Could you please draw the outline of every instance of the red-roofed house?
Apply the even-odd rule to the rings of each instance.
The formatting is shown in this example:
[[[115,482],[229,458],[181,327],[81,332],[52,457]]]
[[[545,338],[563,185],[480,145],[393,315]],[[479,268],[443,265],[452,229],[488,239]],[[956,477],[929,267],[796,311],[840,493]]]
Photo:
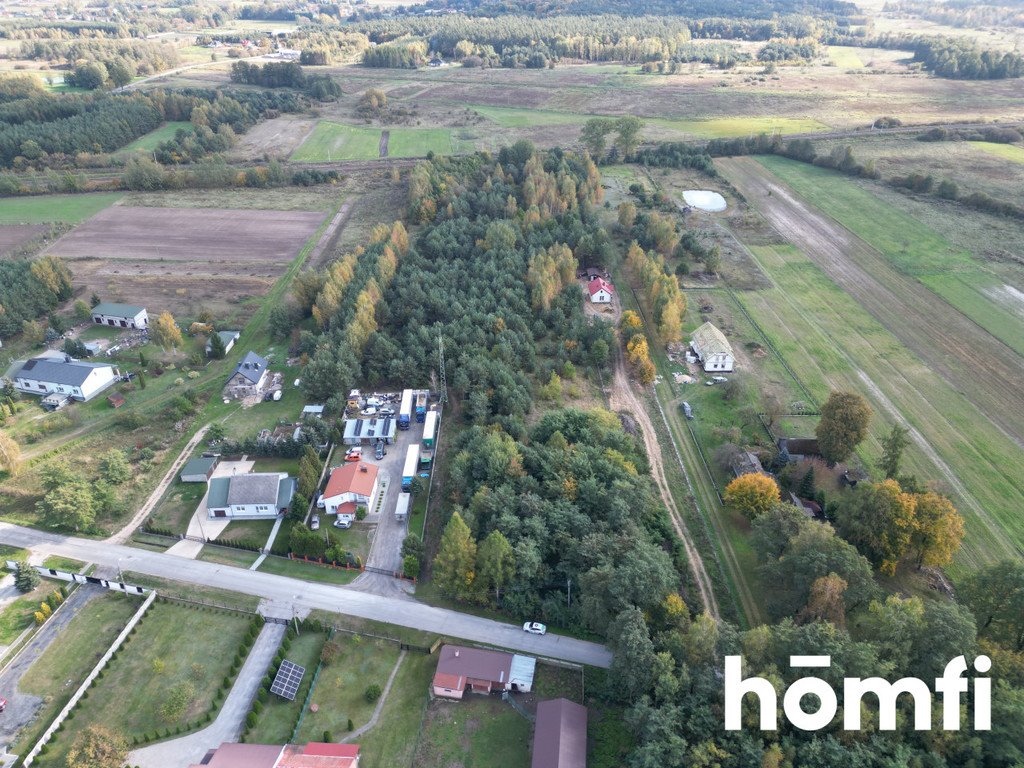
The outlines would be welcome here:
[[[440,697],[462,699],[466,690],[476,693],[488,694],[494,691],[508,691],[529,692],[532,688],[536,662],[535,658],[484,649],[445,645],[440,652],[436,671],[432,684],[434,695]]]
[[[314,743],[303,745],[288,745],[283,746],[251,744],[224,743],[218,748],[208,752],[201,762],[189,768],[359,768],[360,747],[356,744]]]
[[[336,514],[341,519],[354,520],[357,506],[365,506],[368,512],[374,509],[379,490],[378,469],[376,465],[360,461],[347,463],[332,470],[328,483],[323,494],[325,514]]]
[[[588,285],[588,289],[590,296],[591,303],[611,303],[613,298],[614,291],[613,286],[602,278],[591,279]]]

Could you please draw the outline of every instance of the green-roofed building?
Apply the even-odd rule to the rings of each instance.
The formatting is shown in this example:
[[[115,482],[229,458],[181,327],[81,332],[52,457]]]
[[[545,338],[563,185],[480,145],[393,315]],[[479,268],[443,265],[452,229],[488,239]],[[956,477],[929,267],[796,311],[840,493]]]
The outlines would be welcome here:
[[[210,479],[207,497],[207,509],[209,518],[256,519],[272,519],[287,512],[296,489],[296,480],[285,473],[273,472],[269,473],[250,473]]]
[[[217,463],[217,457],[198,457],[190,460],[183,467],[180,474],[180,480],[183,482],[207,482],[210,478]]]
[[[125,304],[102,302],[91,309],[93,322],[102,326],[139,330],[148,328],[148,314],[144,307]]]

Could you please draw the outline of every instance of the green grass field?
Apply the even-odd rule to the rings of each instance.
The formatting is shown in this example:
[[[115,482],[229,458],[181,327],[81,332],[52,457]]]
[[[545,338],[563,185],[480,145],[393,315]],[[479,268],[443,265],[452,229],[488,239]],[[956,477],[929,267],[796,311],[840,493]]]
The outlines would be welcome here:
[[[858,53],[856,48],[841,46],[828,46],[828,54],[831,61],[838,67],[845,69],[854,69],[863,68],[864,64]]]
[[[307,697],[326,637],[325,633],[313,632],[303,632],[297,637],[292,637],[289,649],[285,654],[284,658],[300,666],[305,667],[306,671],[294,701],[289,701],[272,693],[257,718],[256,726],[248,733],[246,740],[251,743],[276,744],[289,743],[297,720]],[[321,741],[323,735],[321,731],[314,740]],[[340,733],[336,738],[342,738]]]
[[[368,686],[376,684],[383,690],[399,655],[399,648],[395,643],[358,636],[339,634],[333,639],[341,646],[341,652],[331,663],[322,668],[311,700],[318,705],[318,711],[306,713],[298,735],[299,743],[321,740],[324,731],[329,731],[335,739],[340,739],[346,731],[349,718],[356,729],[368,722],[377,702],[368,702],[364,694]]]
[[[144,135],[122,148],[119,152],[152,151],[161,143],[173,139],[178,129],[191,129],[191,123],[186,121],[172,121],[165,124],[151,132]]]
[[[495,697],[468,696],[465,700],[457,702],[436,700],[429,706],[413,764],[420,768],[448,768],[452,766],[471,766],[475,768],[525,768],[530,765],[530,747],[532,724],[506,703]]]
[[[957,248],[937,232],[911,216],[885,203],[875,195],[849,178],[833,171],[775,156],[758,158],[760,162],[795,192],[879,251],[900,271],[915,277],[965,315],[1012,348],[1024,354],[1024,320],[1003,308],[990,297],[972,287],[979,285],[992,286],[997,282],[968,251]]]
[[[134,634],[107,668],[103,677],[91,687],[86,705],[76,708],[73,722],[50,743],[47,764],[59,765],[73,743],[76,734],[90,725],[102,725],[129,738],[170,729],[171,733],[211,711],[218,681],[228,674],[235,655],[250,625],[250,618],[244,615],[225,612],[216,615],[177,604],[156,602],[150,608]],[[180,712],[169,712],[164,706],[171,693],[178,691],[186,704]],[[89,706],[89,701],[103,702],[101,706]]]
[[[297,162],[318,162],[334,160],[365,160],[379,158],[380,129],[356,127],[328,121],[320,121],[309,136],[305,140],[293,153],[290,159]]]
[[[887,410],[887,400],[953,472],[974,503],[960,495],[927,454],[913,442],[905,454],[904,469],[950,493],[966,522],[967,538],[950,571],[954,578],[982,564],[1013,555],[1024,540],[1024,518],[1018,513],[1024,503],[1024,490],[1016,477],[1016,467],[1024,466],[1024,452],[975,411],[968,401],[922,363],[864,309],[795,248],[787,245],[750,247],[760,266],[774,280],[775,288],[740,293],[741,300],[791,366],[796,369],[819,401],[835,388],[857,391],[866,396],[876,414],[860,453],[871,463],[881,455],[881,442],[895,419]]]
[[[745,136],[753,134],[779,132],[787,134],[828,130],[828,126],[813,119],[777,117],[736,117],[701,120],[665,118],[644,118],[645,123],[683,134],[709,138],[724,138]],[[503,127],[514,128],[526,128],[536,126],[567,125],[579,124],[596,115],[580,114],[547,110],[538,110],[472,105],[466,106]]]
[[[412,765],[419,730],[428,701],[428,688],[436,667],[436,657],[422,653],[410,652],[406,656],[395,678],[376,725],[359,739],[362,749],[361,765],[365,768],[389,768]]]
[[[15,642],[22,632],[34,625],[34,613],[40,609],[40,603],[58,586],[55,582],[44,580],[34,590],[18,597],[5,607],[0,613],[0,646],[8,646]]]
[[[124,193],[115,192],[66,195],[44,195],[28,197],[5,198],[0,208],[0,224],[35,224],[53,222],[79,223],[120,200]]]
[[[113,593],[108,593],[92,599],[56,638],[28,670],[19,683],[19,690],[43,698],[43,705],[34,722],[20,737],[17,752],[22,753],[39,737],[39,732],[49,724],[92,669],[98,658],[110,645],[141,605],[141,601]]]
[[[388,149],[388,157],[424,157],[430,152],[443,155],[451,154],[458,151],[457,143],[453,138],[451,130],[446,128],[428,129],[416,129],[399,128],[390,130]]]
[[[973,146],[989,154],[1017,163],[1024,164],[1024,147],[1015,145],[987,142],[976,142],[968,142]]]

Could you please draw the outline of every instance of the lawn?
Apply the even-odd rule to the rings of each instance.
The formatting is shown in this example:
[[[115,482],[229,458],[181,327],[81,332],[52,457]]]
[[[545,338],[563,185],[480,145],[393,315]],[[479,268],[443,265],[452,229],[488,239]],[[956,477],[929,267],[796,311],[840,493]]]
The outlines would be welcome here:
[[[787,245],[750,247],[761,267],[771,276],[777,288],[740,294],[742,302],[768,334],[772,342],[820,401],[833,389],[857,390],[867,397],[876,414],[860,453],[870,462],[881,455],[880,442],[892,425],[893,415],[887,412],[887,401],[918,432],[946,465],[950,466],[969,497],[952,487],[933,460],[912,441],[904,457],[904,470],[949,492],[966,521],[967,537],[950,571],[954,577],[982,564],[1013,555],[1015,547],[1024,541],[1024,520],[1018,512],[1024,505],[1024,493],[1014,468],[1024,465],[1024,452],[986,420],[980,419],[968,401],[928,368],[797,249]]]
[[[251,624],[250,617],[229,612],[215,614],[173,603],[156,602],[150,608],[137,629],[89,692],[90,698],[103,706],[89,706],[88,702],[75,710],[74,721],[50,743],[47,763],[58,764],[73,742],[74,735],[90,725],[100,725],[125,735],[130,741],[133,737],[182,728],[214,709],[214,697],[220,680],[228,674],[236,653]],[[183,706],[174,712],[165,707],[172,694],[180,696]]]
[[[405,657],[394,680],[390,693],[383,706],[377,724],[360,738],[363,768],[394,768],[414,765],[413,759],[420,727],[429,700],[428,689],[436,668],[436,657],[422,653],[410,652]]]
[[[18,597],[0,611],[0,646],[8,646],[15,642],[22,632],[34,625],[34,614],[40,607],[40,603],[60,585],[52,581],[42,580],[40,584],[33,590]]]
[[[159,528],[168,529],[175,533],[186,533],[189,522],[206,492],[207,487],[205,483],[187,483],[175,481],[169,488],[150,516],[153,525]]]
[[[174,138],[177,130],[182,129],[191,130],[191,123],[186,121],[173,121],[166,123],[160,127],[144,135],[122,148],[119,152],[145,151],[150,152],[156,149],[159,144]]]
[[[442,155],[452,154],[456,149],[451,130],[446,128],[424,129],[398,128],[390,129],[388,147],[388,157],[424,157],[430,152]]]
[[[14,751],[20,753],[29,748],[52,720],[85,678],[91,669],[141,605],[141,601],[115,593],[105,593],[92,599],[54,640],[23,676],[19,684],[19,691],[41,697],[44,704],[30,727],[22,732]]]
[[[856,69],[863,68],[864,64],[858,53],[856,48],[841,46],[828,46],[828,54],[830,59],[835,66],[845,69]]]
[[[357,127],[329,121],[320,121],[306,139],[293,153],[290,159],[296,162],[319,162],[335,160],[365,160],[379,158],[380,128]]]
[[[0,209],[0,224],[35,224],[51,222],[79,223],[120,200],[124,193],[99,193],[64,195],[45,195],[26,197],[5,198]]]
[[[509,705],[496,697],[469,696],[463,701],[436,700],[429,705],[413,764],[419,768],[448,768],[453,765],[468,768],[526,768],[530,763],[532,724]]]
[[[348,584],[360,574],[359,570],[338,568],[273,556],[268,556],[260,566],[259,571],[308,581],[339,585]]]
[[[124,571],[126,583],[155,589],[162,595],[233,608],[237,610],[255,612],[261,599],[255,596],[188,583],[179,582],[130,571]]]
[[[954,246],[937,232],[911,216],[887,204],[867,189],[837,172],[779,157],[759,157],[760,162],[802,198],[835,220],[883,254],[894,267],[906,274],[915,276],[926,286],[980,326],[1015,350],[1024,354],[1024,320],[1005,310],[985,294],[970,289],[972,284],[993,280],[982,264],[968,252]]]
[[[1024,147],[1016,145],[998,143],[974,141],[969,143],[973,146],[987,153],[1016,163],[1020,163],[1024,164]]]
[[[247,733],[246,741],[251,743],[278,744],[289,743],[297,720],[306,700],[326,637],[325,633],[311,632],[304,632],[297,637],[292,638],[290,648],[285,654],[285,659],[305,668],[305,673],[294,701],[289,701],[272,693],[257,718],[256,726]],[[319,733],[313,741],[320,741],[323,734]]]
[[[349,719],[356,729],[368,723],[377,702],[368,702],[364,694],[368,686],[376,684],[383,690],[399,655],[399,647],[392,642],[338,633],[333,640],[339,644],[341,651],[331,664],[322,667],[311,701],[317,705],[317,712],[307,711],[298,735],[299,743],[320,740],[325,731],[329,731],[334,739],[340,739],[346,732]]]
[[[197,558],[202,561],[211,562],[247,569],[253,564],[258,557],[258,553],[208,545],[204,545]]]

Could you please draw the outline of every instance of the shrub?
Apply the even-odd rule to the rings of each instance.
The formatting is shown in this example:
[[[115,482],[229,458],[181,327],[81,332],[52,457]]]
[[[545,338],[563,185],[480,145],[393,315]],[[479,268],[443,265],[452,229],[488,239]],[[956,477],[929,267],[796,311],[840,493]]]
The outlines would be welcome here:
[[[378,700],[382,693],[381,687],[377,684],[372,684],[367,687],[364,693],[364,696],[367,702],[372,703]]]
[[[350,732],[354,730],[354,725],[353,721],[350,717],[347,722],[347,730]]]
[[[251,711],[246,715],[245,725],[246,723],[247,728],[252,728],[256,726],[257,720],[257,716],[255,712]]]

